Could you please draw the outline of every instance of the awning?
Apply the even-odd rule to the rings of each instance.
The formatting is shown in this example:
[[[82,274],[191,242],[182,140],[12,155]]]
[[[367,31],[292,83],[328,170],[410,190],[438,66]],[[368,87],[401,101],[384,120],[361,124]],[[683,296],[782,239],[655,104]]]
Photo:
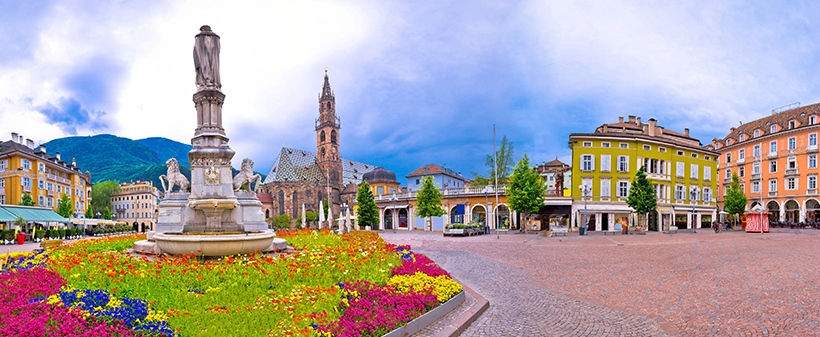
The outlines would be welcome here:
[[[14,215],[2,208],[0,208],[0,222],[13,222],[16,218]]]
[[[69,223],[70,221],[50,209],[31,207],[21,206],[5,205],[1,207],[10,213],[15,217],[20,216],[28,222],[54,222]]]

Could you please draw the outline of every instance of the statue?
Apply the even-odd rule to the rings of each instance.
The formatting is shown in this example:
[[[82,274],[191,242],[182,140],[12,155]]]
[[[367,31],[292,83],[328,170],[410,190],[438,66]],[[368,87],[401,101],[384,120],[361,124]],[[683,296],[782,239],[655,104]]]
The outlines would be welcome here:
[[[261,183],[261,176],[253,173],[252,169],[254,162],[248,158],[243,159],[240,171],[233,179],[234,190],[237,191],[244,185],[247,184],[249,190],[255,193],[257,189]],[[255,181],[257,185],[251,185]]]
[[[190,184],[187,178],[180,172],[178,162],[176,158],[171,158],[166,161],[167,168],[168,167],[166,175],[161,175],[159,178],[165,193],[170,193],[173,189],[174,185],[180,185],[180,192],[189,192]],[[167,181],[168,186],[165,185]]]
[[[207,25],[203,25],[200,29],[200,33],[195,36],[195,44],[193,54],[196,73],[196,83],[198,90],[206,88],[221,89],[221,83],[219,69],[220,37],[210,30],[212,29]]]

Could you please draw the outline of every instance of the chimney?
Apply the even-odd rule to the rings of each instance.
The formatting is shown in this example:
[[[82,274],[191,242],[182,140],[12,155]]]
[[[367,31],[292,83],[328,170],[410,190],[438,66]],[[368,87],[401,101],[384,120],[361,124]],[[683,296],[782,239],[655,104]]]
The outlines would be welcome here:
[[[689,130],[690,129],[686,128],[684,130],[684,135],[688,137],[689,137]],[[732,131],[734,131],[734,128],[732,128]]]
[[[641,121],[641,117],[637,117],[637,125],[640,126],[642,125]]]
[[[56,157],[58,161],[61,160],[61,157],[59,152],[56,152]]]
[[[46,146],[41,144],[40,147],[40,151],[44,153],[46,153]]]
[[[657,121],[653,118],[652,117],[649,121],[649,135],[652,136],[656,136],[656,129]]]
[[[608,125],[604,124],[606,125],[603,125],[603,129],[602,131],[603,133],[607,133],[608,131]]]
[[[34,147],[34,143],[33,140],[29,139],[26,139],[26,146],[33,150],[35,146]]]
[[[18,134],[16,132],[12,132],[11,134],[12,138],[12,141],[16,143],[17,142]]]
[[[24,138],[22,134],[21,134],[19,135],[18,136],[17,143],[22,144],[23,144]]]
[[[632,115],[628,116],[628,122],[631,123],[635,123],[635,116],[630,116]]]
[[[619,117],[619,119],[618,117],[619,123],[623,123],[623,119],[624,121],[623,117]]]
[[[731,127],[730,129],[730,133],[735,133],[733,132],[737,129],[735,127]],[[688,136],[688,133],[687,134]]]

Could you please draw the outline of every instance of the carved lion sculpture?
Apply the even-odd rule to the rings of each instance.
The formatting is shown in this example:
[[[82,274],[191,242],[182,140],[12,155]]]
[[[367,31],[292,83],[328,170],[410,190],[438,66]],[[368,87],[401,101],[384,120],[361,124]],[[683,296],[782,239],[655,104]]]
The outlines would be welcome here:
[[[159,178],[165,193],[170,193],[173,189],[174,185],[180,186],[180,192],[188,192],[190,189],[190,184],[187,178],[180,172],[178,162],[175,158],[171,158],[165,162],[168,168],[166,175],[161,175]],[[167,182],[168,186],[165,186]]]
[[[248,190],[252,191],[255,193],[261,183],[261,176],[258,174],[254,174],[252,169],[254,162],[248,158],[243,159],[240,171],[233,179],[233,186],[235,191],[238,191],[243,185],[247,184]],[[255,186],[252,185],[253,182],[257,182]]]

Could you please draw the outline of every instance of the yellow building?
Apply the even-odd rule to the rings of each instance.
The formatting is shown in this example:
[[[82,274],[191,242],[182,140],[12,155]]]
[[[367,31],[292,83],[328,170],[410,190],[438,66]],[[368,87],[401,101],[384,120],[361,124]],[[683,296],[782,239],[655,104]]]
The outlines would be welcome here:
[[[654,119],[642,124],[640,117],[629,116],[627,121],[620,117],[618,123],[604,124],[591,133],[572,133],[569,138],[569,145],[573,152],[572,167],[572,223],[582,226],[585,212],[590,231],[608,231],[617,230],[617,225],[630,224],[634,221],[633,211],[626,203],[632,182],[639,168],[643,166],[647,176],[655,190],[658,203],[656,212],[649,213],[649,230],[662,230],[674,225],[679,228],[706,227],[716,218],[717,161],[719,154],[708,145],[703,147],[698,139],[690,137],[687,128],[683,134],[659,127]],[[586,197],[582,198],[581,185],[587,188]],[[693,210],[696,218],[692,218]],[[691,195],[694,191],[694,201]]]
[[[113,211],[112,214],[115,220],[126,222],[134,227],[137,231],[144,231],[153,230],[158,218],[158,204],[160,196],[157,188],[153,186],[152,182],[137,181],[133,183],[122,183],[118,194],[112,196]]]
[[[54,156],[47,154],[45,146],[35,147],[34,142],[16,133],[12,133],[12,140],[0,143],[0,204],[15,205],[19,204],[24,194],[29,194],[37,207],[47,208],[56,211],[58,202],[63,194],[67,195],[70,199],[74,210],[74,218],[83,215],[90,202],[88,198],[91,184],[89,172],[83,173],[73,160],[70,164],[62,160],[59,152]]]

